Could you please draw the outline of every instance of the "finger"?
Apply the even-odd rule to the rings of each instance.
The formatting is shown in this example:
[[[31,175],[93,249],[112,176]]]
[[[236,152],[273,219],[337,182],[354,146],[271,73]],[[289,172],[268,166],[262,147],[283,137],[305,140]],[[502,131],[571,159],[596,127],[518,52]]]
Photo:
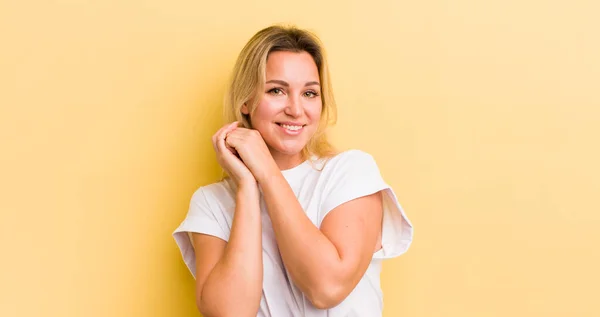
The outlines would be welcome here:
[[[221,136],[222,138],[226,138],[227,134],[236,129],[238,123],[236,122],[238,121],[234,122],[225,126],[221,132]]]
[[[216,152],[218,150],[217,146],[217,142],[219,137],[223,131],[223,130],[229,126],[229,124],[227,124],[223,126],[212,136],[212,140],[213,146]]]
[[[233,147],[231,147],[231,146],[227,144],[227,138],[225,141],[225,145],[228,150],[234,154],[238,155],[237,154],[237,150]]]
[[[230,146],[234,148],[239,147],[240,145],[244,145],[250,140],[248,131],[251,131],[249,130],[245,130],[242,128],[237,128],[233,131],[229,132],[225,141],[226,145]]]
[[[224,127],[223,132],[222,130],[217,138],[217,144],[222,144],[223,148],[227,149],[233,154],[234,154],[234,148],[232,147],[228,147],[226,143],[226,139],[228,135],[232,131],[236,129],[238,122],[234,122]]]
[[[227,140],[237,129],[238,124],[237,122],[233,122],[223,133],[224,133],[223,139],[226,147],[231,150],[234,150],[234,146],[232,144],[228,144]]]
[[[224,138],[218,138],[216,145],[220,154],[223,156],[236,155],[237,153],[237,151],[233,148],[226,145],[226,139]]]
[[[235,129],[234,131],[228,132],[226,140],[226,145],[234,147],[240,144],[245,144],[248,142],[253,142],[259,138],[262,139],[262,137],[258,131],[251,129],[240,128]]]
[[[237,121],[232,123],[226,124],[219,129],[213,136],[212,138],[213,146],[217,152],[218,148],[217,143],[218,143],[219,139],[223,139],[227,136],[226,135],[234,125],[234,123],[237,127]]]
[[[233,153],[236,152],[235,147],[233,142],[232,142],[235,137],[233,133],[234,132],[231,132],[226,134],[223,140],[224,142],[225,147]]]
[[[226,130],[227,132],[228,133],[237,129],[238,127],[238,122],[236,121],[227,126]]]
[[[243,134],[237,129],[233,130],[235,131],[230,132],[225,140],[225,146],[237,157],[241,159],[240,153],[237,149],[240,145],[245,144],[244,143],[246,139]]]

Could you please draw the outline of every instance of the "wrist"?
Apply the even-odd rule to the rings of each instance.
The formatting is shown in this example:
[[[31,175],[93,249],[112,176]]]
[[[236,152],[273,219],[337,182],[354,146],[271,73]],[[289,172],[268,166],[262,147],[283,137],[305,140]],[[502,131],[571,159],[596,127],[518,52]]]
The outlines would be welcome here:
[[[253,179],[246,181],[240,181],[238,184],[238,188],[237,193],[238,195],[247,196],[253,197],[254,196],[258,197],[260,194],[258,183]]]
[[[281,172],[277,165],[273,162],[273,164],[266,168],[262,168],[259,173],[255,173],[255,178],[258,184],[262,185],[260,186],[265,186],[274,180],[277,176],[281,175]]]

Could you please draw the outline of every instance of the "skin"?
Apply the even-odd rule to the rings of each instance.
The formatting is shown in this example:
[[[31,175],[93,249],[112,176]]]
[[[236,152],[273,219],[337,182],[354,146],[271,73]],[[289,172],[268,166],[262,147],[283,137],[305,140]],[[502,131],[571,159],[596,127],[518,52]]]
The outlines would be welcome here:
[[[193,233],[193,242],[196,253],[196,303],[199,310],[205,317],[220,316],[256,316],[259,307],[262,287],[262,278],[263,274],[261,225],[258,184],[249,170],[245,165],[225,144],[225,136],[237,127],[237,123],[223,126],[212,138],[214,148],[219,164],[225,169],[236,184],[236,204],[229,241],[227,242],[213,236]]]
[[[296,166],[302,162],[300,152],[317,130],[322,109],[322,104],[318,70],[310,54],[304,52],[300,53],[284,52],[274,52],[269,55],[266,67],[266,77],[265,92],[250,120],[253,128],[259,131],[273,159],[281,171]],[[304,124],[302,134],[295,136],[289,136],[282,132],[278,122],[292,122]],[[267,164],[271,163],[269,159],[260,160],[259,164]],[[242,113],[248,114],[250,110],[243,106]],[[252,165],[252,162],[243,161]]]
[[[237,185],[236,207],[229,243],[209,235],[193,234],[197,267],[197,301],[200,311],[206,316],[257,316],[262,288],[262,255],[260,214],[258,185],[262,190],[282,259],[293,280],[316,308],[326,309],[335,306],[348,296],[365,273],[374,252],[381,247],[382,198],[380,192],[352,200],[337,207],[328,214],[319,229],[308,219],[281,171],[296,166],[302,162],[301,151],[317,130],[322,107],[318,70],[311,56],[305,52],[272,52],[267,61],[265,90],[257,107],[250,119],[253,129],[238,128],[236,123],[225,125],[212,137],[219,164],[225,169]],[[278,123],[292,122],[304,125],[298,135],[287,135]],[[249,110],[244,106],[241,113],[248,114]]]

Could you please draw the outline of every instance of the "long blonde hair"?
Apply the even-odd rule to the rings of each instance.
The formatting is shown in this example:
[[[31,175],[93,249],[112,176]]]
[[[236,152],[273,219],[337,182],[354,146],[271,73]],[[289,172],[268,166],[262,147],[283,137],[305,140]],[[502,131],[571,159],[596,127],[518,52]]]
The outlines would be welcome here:
[[[292,26],[274,25],[258,31],[248,42],[240,52],[232,73],[229,87],[224,99],[224,113],[226,122],[238,121],[246,128],[251,128],[250,117],[241,112],[242,107],[245,103],[251,116],[254,112],[260,100],[259,95],[263,90],[266,78],[266,66],[269,53],[277,51],[306,52],[311,55],[317,67],[321,86],[322,109],[320,122],[316,132],[303,149],[301,155],[304,160],[315,156],[321,158],[329,158],[337,153],[328,140],[326,133],[327,127],[335,124],[337,119],[337,110],[331,84],[327,60],[324,47],[319,38],[311,32]]]

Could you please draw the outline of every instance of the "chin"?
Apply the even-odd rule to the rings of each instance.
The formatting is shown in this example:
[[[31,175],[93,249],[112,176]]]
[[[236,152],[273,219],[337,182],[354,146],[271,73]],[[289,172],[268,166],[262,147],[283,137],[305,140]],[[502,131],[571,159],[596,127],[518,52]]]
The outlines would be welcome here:
[[[278,144],[277,146],[271,147],[272,149],[273,150],[281,154],[283,154],[289,156],[294,156],[300,154],[304,148],[306,144],[299,144],[295,142],[294,143],[296,144]]]

